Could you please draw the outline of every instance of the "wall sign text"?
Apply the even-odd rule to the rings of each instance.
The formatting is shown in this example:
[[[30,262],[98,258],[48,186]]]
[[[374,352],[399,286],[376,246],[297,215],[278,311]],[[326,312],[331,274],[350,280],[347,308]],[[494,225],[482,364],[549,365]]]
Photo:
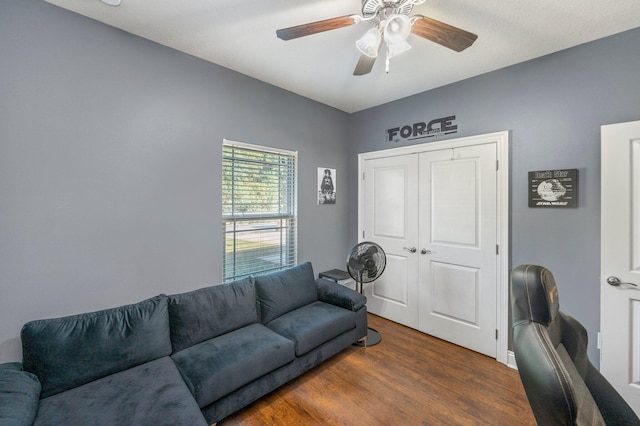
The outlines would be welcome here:
[[[428,122],[419,122],[392,128],[386,130],[386,141],[398,143],[403,140],[411,140],[431,138],[436,138],[450,134],[457,133],[458,126],[454,123],[456,116],[455,115],[434,119]]]

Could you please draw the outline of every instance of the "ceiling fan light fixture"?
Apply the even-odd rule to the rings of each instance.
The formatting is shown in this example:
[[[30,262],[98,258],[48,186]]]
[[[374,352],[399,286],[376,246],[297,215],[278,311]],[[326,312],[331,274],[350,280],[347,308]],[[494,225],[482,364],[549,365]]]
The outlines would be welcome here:
[[[406,15],[398,14],[394,14],[389,17],[384,25],[384,39],[389,45],[405,41],[411,33],[411,19]]]
[[[402,40],[402,41],[391,44],[388,44],[388,50],[387,52],[388,58],[391,58],[399,55],[411,49],[412,47],[406,40]]]
[[[377,28],[370,28],[361,38],[356,41],[356,46],[359,51],[363,54],[372,58],[377,57],[382,38],[380,32]]]
[[[121,4],[121,0],[99,0],[105,4],[112,6],[118,6]]]

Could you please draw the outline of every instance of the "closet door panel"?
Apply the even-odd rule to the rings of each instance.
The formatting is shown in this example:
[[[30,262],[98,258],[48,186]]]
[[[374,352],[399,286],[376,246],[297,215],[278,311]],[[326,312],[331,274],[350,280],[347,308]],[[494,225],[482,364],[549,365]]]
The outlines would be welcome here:
[[[464,322],[468,324],[477,325],[478,321],[478,311],[479,270],[475,268],[436,262],[432,262],[431,267],[432,273],[430,278],[432,282],[430,288],[431,293],[429,297],[433,300],[432,314],[449,319]]]
[[[432,165],[431,188],[432,188],[431,228],[432,242],[437,243],[470,246],[478,246],[478,224],[479,192],[477,178],[477,162],[473,160],[461,160],[459,161],[451,161],[437,162]]]
[[[412,253],[411,248],[418,245],[418,207],[417,203],[418,185],[418,159],[416,155],[407,155],[367,160],[364,165],[363,187],[364,191],[363,213],[364,227],[363,240],[377,242],[384,250],[387,257],[386,269],[380,278],[373,282],[364,286],[368,311],[413,328],[418,328],[418,298],[417,294],[418,272],[418,257],[417,248]]]
[[[419,330],[495,358],[497,351],[495,333],[497,322],[497,259],[496,246],[497,242],[496,201],[497,192],[496,149],[495,143],[446,150],[420,153],[420,189],[419,193],[420,225],[420,247],[421,251],[419,281]]]
[[[399,239],[405,239],[408,231],[407,222],[408,218],[406,214],[406,199],[409,182],[407,182],[409,171],[408,165],[402,165],[399,167],[381,167],[373,169],[372,173],[373,183],[373,189],[372,193],[373,197],[373,235],[377,237],[383,237]]]
[[[371,286],[372,296],[374,299],[396,304],[400,306],[409,306],[410,302],[408,297],[409,293],[409,285],[398,285],[398,283],[407,283],[409,273],[408,266],[407,256],[399,256],[392,254],[387,254],[387,265],[385,269],[389,275],[393,274],[392,279],[379,279]]]

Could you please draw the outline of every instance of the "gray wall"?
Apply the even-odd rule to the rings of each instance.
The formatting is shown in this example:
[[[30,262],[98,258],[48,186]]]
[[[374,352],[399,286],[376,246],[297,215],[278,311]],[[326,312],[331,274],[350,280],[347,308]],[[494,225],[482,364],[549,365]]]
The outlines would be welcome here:
[[[554,274],[558,283],[561,308],[584,324],[590,336],[589,355],[596,364],[600,361],[595,341],[600,319],[600,125],[640,119],[640,28],[604,39],[397,101],[352,115],[350,122],[351,157],[350,166],[354,171],[357,166],[357,153],[389,148],[410,143],[385,142],[385,129],[455,114],[459,132],[449,137],[461,137],[505,130],[510,130],[511,264],[533,263],[547,266]],[[564,168],[579,168],[579,207],[575,209],[536,209],[527,207],[527,171]],[[351,236],[357,235],[357,206],[352,204],[350,215]],[[355,173],[352,173],[351,188],[352,194],[357,190]]]
[[[356,153],[398,146],[384,142],[385,128],[456,114],[460,137],[504,130],[511,130],[511,264],[541,263],[552,269],[560,285],[561,307],[584,323],[591,337],[590,356],[596,361],[595,334],[599,328],[599,241],[600,200],[599,129],[604,124],[640,119],[640,29],[635,30],[378,107],[351,116],[214,65],[111,28],[37,0],[1,0],[0,5],[0,362],[20,359],[19,328],[30,319],[65,315],[134,302],[161,292],[173,293],[219,283],[221,274],[221,140],[226,138],[299,151],[299,261],[312,260],[316,272],[342,265],[347,251],[357,240],[356,165]],[[544,210],[527,208],[526,189],[527,171],[556,168],[580,169],[580,207],[569,210]],[[339,197],[337,206],[315,206],[316,166],[338,168]]]
[[[348,114],[95,22],[38,0],[1,0],[0,5],[0,362],[20,359],[19,329],[28,320],[79,313],[138,301],[162,292],[171,294],[221,282],[222,235],[221,220],[221,144],[223,138],[299,151],[299,262],[311,260],[317,272],[342,265],[349,248],[346,162]],[[338,205],[316,206],[316,169],[319,165],[338,169]]]

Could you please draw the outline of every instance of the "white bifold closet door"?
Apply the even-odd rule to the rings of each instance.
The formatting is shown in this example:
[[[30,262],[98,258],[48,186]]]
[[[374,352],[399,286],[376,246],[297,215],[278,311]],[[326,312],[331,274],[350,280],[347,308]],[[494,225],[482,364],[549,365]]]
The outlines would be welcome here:
[[[363,239],[373,241],[381,245],[387,254],[387,267],[382,277],[364,288],[370,312],[492,357],[496,357],[497,252],[497,200],[496,143],[488,143],[479,145],[371,159],[364,161],[362,217],[364,221]]]

